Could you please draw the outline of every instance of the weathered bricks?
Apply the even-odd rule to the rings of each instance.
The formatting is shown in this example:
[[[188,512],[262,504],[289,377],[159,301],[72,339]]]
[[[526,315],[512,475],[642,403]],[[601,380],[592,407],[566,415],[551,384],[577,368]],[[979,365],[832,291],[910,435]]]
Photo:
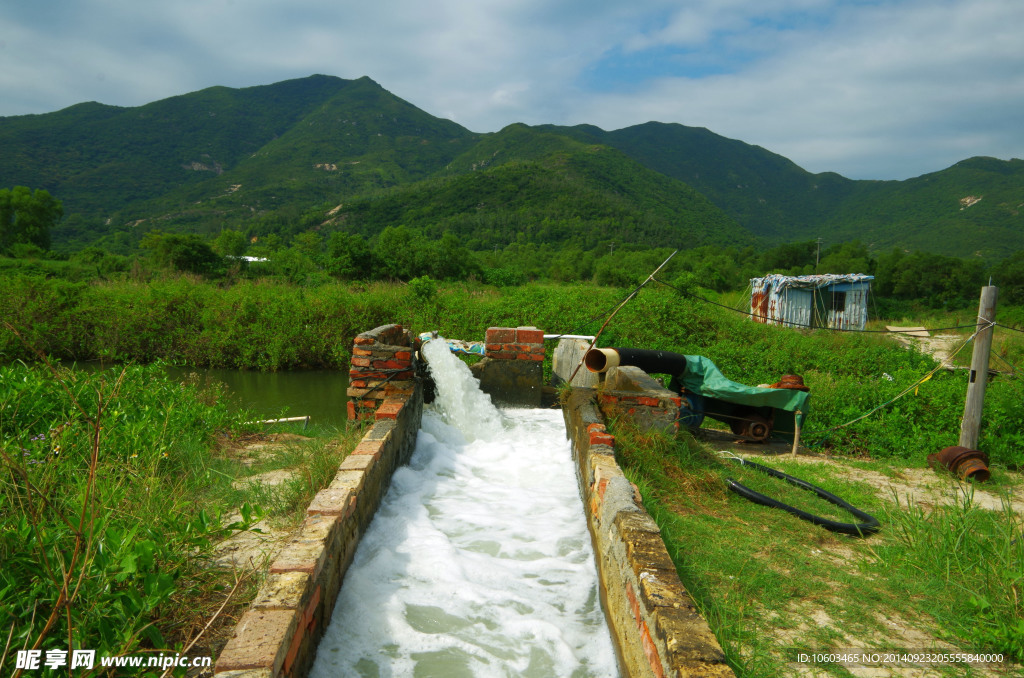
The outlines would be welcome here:
[[[397,395],[410,396],[415,388],[414,378],[416,365],[410,332],[399,325],[384,325],[359,335],[353,340],[352,357],[350,363],[347,414],[349,420],[376,419],[375,414],[383,401]]]
[[[637,367],[631,366],[621,366],[609,370],[602,389],[597,396],[603,412],[610,418],[625,415],[631,416],[641,428],[656,428],[671,433],[677,432],[681,398],[674,392],[666,389],[658,382]]]
[[[532,327],[509,328],[505,327],[491,327],[486,330],[485,355],[490,358],[498,360],[517,360],[542,361],[545,355],[543,331]]]
[[[272,610],[250,609],[243,616],[236,627],[235,634],[219,656],[215,666],[216,673],[234,670],[255,669],[268,669],[272,675],[278,675],[283,667],[285,656],[298,627],[300,615],[297,610]]]
[[[733,675],[715,638],[680,581],[674,565],[661,538],[658,526],[644,509],[636,492],[614,459],[614,437],[607,432],[602,411],[623,416],[630,410],[640,413],[674,406],[672,396],[640,388],[630,391],[627,383],[621,382],[613,393],[604,392],[599,399],[591,389],[574,388],[563,408],[567,430],[572,441],[582,493],[588,509],[587,518],[593,536],[600,575],[607,597],[607,611],[613,633],[633,676],[655,677],[707,676],[721,678]]]
[[[349,383],[348,416],[372,419],[372,424],[354,450],[344,459],[330,485],[319,491],[308,506],[303,523],[271,564],[267,579],[216,662],[216,678],[297,678],[307,674],[355,549],[387,489],[393,469],[408,462],[414,446],[422,412],[422,389],[413,376],[414,362],[407,332],[392,324],[358,336],[353,343],[353,372],[364,376]],[[397,364],[397,371],[381,373],[392,368],[373,365],[374,361]],[[369,360],[369,367],[356,364],[356,358]]]

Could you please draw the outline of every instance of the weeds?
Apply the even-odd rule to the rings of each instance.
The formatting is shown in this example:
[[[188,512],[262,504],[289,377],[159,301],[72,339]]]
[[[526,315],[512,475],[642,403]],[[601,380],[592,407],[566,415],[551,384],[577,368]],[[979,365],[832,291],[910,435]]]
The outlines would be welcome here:
[[[95,650],[98,656],[126,654],[143,649],[171,649],[160,620],[174,599],[191,596],[204,586],[201,571],[214,541],[237,529],[246,529],[254,517],[246,505],[243,520],[223,525],[215,495],[217,475],[210,473],[209,442],[211,432],[236,425],[216,391],[201,391],[164,379],[161,367],[128,367],[117,373],[84,374],[46,366],[27,367],[17,364],[0,368],[0,562],[0,623],[9,636],[0,664],[14,673],[14,650]]]
[[[808,492],[726,461],[684,432],[675,438],[639,431],[619,421],[614,426],[617,459],[629,478],[640,487],[645,506],[657,523],[684,584],[708,620],[737,675],[757,677],[795,674],[791,663],[797,650],[834,651],[846,648],[927,650],[925,638],[933,637],[932,651],[1000,652],[1019,661],[1022,571],[1021,519],[1007,506],[1002,513],[982,510],[964,496],[956,505],[927,512],[920,506],[890,505],[866,482],[840,477],[832,465],[795,463],[781,457],[758,460],[831,491],[882,520],[882,532],[864,540],[833,534],[780,511],[758,506],[728,492],[723,479],[728,476],[791,505],[844,522],[850,515]],[[821,675],[848,675],[841,666],[821,666]],[[962,675],[962,667],[951,665],[940,670],[941,675]],[[879,462],[860,462],[858,466],[879,471],[887,467]]]

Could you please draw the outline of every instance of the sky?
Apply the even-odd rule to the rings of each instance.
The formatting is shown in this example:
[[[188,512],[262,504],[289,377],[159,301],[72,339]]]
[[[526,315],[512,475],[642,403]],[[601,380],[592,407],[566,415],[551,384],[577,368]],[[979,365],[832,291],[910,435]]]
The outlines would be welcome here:
[[[47,113],[86,101],[131,107],[213,86],[250,87],[319,73],[349,79],[369,76],[390,92],[433,115],[453,120],[475,132],[494,132],[512,123],[571,125],[589,123],[610,131],[653,120],[699,127],[779,153],[811,172],[833,171],[854,179],[904,179],[940,170],[969,157],[1024,158],[1024,0],[377,0],[7,0],[0,9],[0,116]]]

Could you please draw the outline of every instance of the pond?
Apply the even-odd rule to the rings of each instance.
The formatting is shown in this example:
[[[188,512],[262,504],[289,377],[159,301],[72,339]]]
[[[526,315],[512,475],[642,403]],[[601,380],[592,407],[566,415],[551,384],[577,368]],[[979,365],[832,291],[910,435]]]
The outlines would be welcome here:
[[[199,368],[167,365],[164,369],[170,379],[184,381],[194,374],[201,380],[212,380],[226,384],[231,408],[235,410],[244,409],[252,411],[257,418],[264,419],[297,416],[310,416],[310,423],[342,427],[346,420],[348,372],[333,370],[306,370],[267,372],[222,368]],[[84,370],[117,369],[118,365],[104,364],[97,362],[65,363],[66,366]]]

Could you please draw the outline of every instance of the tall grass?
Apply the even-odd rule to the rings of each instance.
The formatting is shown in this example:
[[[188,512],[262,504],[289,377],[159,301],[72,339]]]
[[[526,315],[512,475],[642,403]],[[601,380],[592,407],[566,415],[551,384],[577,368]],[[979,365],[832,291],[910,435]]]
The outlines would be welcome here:
[[[222,526],[217,514],[203,508],[213,486],[226,482],[212,467],[208,449],[212,432],[235,425],[219,393],[168,381],[159,366],[126,368],[116,373],[80,373],[55,367],[15,364],[0,368],[0,563],[0,626],[7,641],[0,664],[12,672],[15,649],[94,649],[99,656],[130,653],[141,647],[168,648],[157,620],[174,597],[202,584],[197,575],[214,539],[241,525]]]
[[[953,502],[928,510],[910,501],[902,506],[897,499],[896,507],[888,512],[888,524],[895,543],[876,550],[884,567],[913,569],[924,581],[924,586],[946,592],[943,601],[948,611],[940,620],[950,633],[971,640],[974,646],[1002,653],[1019,662],[1024,661],[1024,519],[1014,511],[1008,497],[1004,498],[1002,511],[983,510],[973,500],[973,488],[958,487]]]
[[[159,358],[178,364],[272,370],[311,366],[347,369],[352,338],[358,333],[385,323],[400,322],[417,331],[438,330],[450,337],[481,341],[488,326],[533,325],[553,333],[594,334],[628,290],[586,285],[529,285],[498,289],[470,283],[446,284],[419,294],[405,284],[327,285],[306,288],[275,281],[244,281],[225,288],[197,279],[175,277],[142,283],[127,280],[86,284],[13,275],[0,290],[0,313],[21,336],[0,328],[0,360],[33,359],[28,344],[61,358],[151,361]],[[931,357],[900,346],[885,335],[802,330],[751,323],[743,315],[709,305],[668,288],[650,285],[621,310],[602,336],[601,345],[652,348],[709,356],[728,378],[747,384],[774,383],[785,373],[801,373],[812,392],[812,410],[805,431],[805,441],[858,455],[904,458],[923,465],[926,455],[957,443],[968,374],[941,371],[914,389],[913,385],[936,367]],[[999,376],[988,387],[980,447],[997,463],[1012,467],[1024,467],[1024,386],[1014,377]],[[1024,341],[1024,335],[997,328],[997,343],[1012,355]],[[883,403],[879,411],[856,423],[849,423]]]

